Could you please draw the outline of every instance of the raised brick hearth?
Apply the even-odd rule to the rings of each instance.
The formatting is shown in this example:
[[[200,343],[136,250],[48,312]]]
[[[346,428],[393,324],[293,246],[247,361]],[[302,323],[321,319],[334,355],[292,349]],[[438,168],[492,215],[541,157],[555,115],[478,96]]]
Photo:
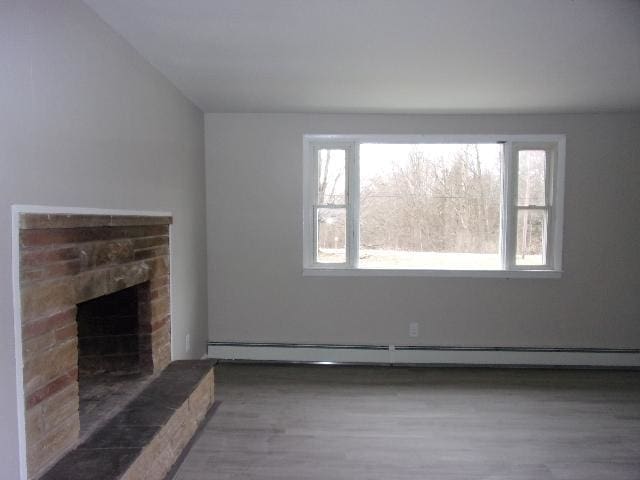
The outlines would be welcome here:
[[[164,480],[196,431],[202,424],[214,401],[214,375],[212,362],[205,360],[174,361],[137,396],[116,415],[47,471],[40,480]]]
[[[78,304],[135,286],[137,317],[136,357],[140,362],[140,368],[151,373],[159,372],[170,362],[169,227],[172,218],[152,216],[29,214],[20,215],[20,284],[22,327],[23,374],[28,477],[35,478],[77,443],[80,428],[78,382],[78,329],[76,317]]]

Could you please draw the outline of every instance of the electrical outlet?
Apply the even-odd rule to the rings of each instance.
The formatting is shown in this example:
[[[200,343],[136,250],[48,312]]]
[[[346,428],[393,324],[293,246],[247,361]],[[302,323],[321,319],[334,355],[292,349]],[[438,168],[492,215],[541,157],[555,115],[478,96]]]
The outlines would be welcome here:
[[[190,352],[191,348],[190,341],[190,334],[186,334],[185,341],[185,346],[186,352]]]
[[[409,336],[412,337],[418,337],[419,331],[419,327],[417,322],[411,322],[409,325]]]

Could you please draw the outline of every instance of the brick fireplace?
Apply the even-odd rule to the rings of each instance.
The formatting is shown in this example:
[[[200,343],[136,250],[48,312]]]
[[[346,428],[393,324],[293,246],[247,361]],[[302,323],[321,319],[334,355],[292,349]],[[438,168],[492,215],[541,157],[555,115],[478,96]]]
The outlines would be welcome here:
[[[113,372],[157,373],[171,361],[170,338],[170,307],[169,228],[171,216],[82,215],[22,213],[19,220],[19,260],[24,399],[28,478],[35,478],[77,443],[80,430],[79,399],[79,376]]]

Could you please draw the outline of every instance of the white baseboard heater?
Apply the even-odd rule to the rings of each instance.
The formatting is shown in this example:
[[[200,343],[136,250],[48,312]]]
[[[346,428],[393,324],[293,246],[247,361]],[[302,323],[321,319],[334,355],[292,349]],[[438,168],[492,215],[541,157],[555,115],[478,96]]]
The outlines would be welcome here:
[[[640,368],[640,349],[576,348],[491,347],[420,346],[378,345],[341,345],[319,344],[263,343],[229,342],[208,342],[208,358],[221,360],[356,364],[419,365],[446,365],[536,367],[580,367],[603,368]]]

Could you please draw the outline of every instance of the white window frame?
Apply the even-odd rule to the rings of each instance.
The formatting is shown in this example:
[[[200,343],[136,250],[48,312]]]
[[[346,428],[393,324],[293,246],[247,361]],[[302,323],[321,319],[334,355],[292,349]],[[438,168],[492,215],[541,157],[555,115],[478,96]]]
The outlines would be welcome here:
[[[516,278],[560,278],[562,271],[562,245],[566,136],[555,135],[303,135],[303,274],[311,276],[418,276]],[[500,246],[501,268],[493,270],[471,269],[467,270],[451,269],[386,269],[358,268],[359,228],[359,147],[360,143],[393,143],[404,144],[437,143],[467,144],[482,143],[504,143],[504,151],[502,169],[501,222]],[[315,232],[315,221],[317,182],[317,149],[345,149],[346,155],[346,184],[345,188],[346,216],[346,262],[339,264],[316,263],[315,258],[316,247]],[[526,208],[546,209],[548,215],[546,238],[545,265],[516,265],[515,256],[517,236],[517,211]],[[546,206],[517,206],[517,159],[519,150],[545,150],[547,154],[546,177]]]

